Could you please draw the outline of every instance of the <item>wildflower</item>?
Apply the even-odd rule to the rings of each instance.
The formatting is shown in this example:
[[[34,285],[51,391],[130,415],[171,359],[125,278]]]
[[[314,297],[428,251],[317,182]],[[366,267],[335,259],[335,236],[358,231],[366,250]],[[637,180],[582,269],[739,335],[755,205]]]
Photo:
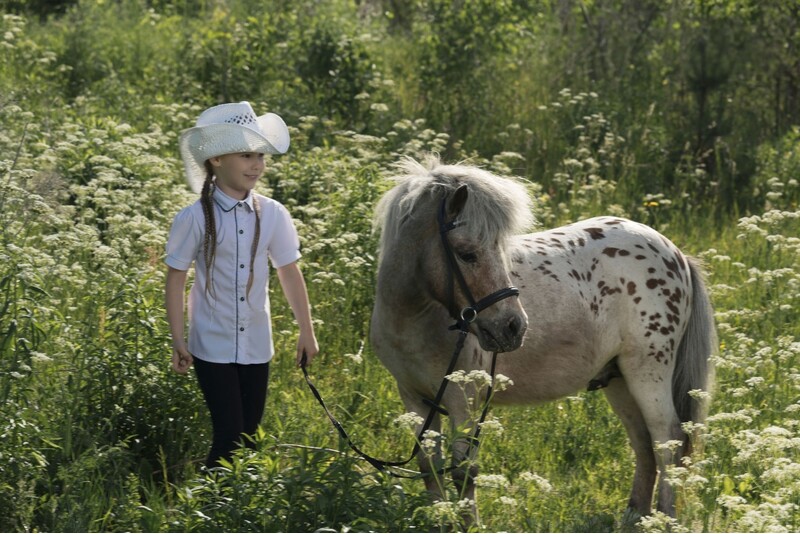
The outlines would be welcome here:
[[[441,519],[446,519],[453,516],[457,513],[454,504],[448,501],[440,501],[433,504],[431,508],[435,516]]]
[[[490,433],[494,435],[499,435],[503,433],[505,429],[498,419],[493,418],[480,423],[481,429]]]
[[[426,430],[422,437],[423,438],[420,445],[425,452],[430,453],[434,451],[439,445],[439,442],[441,437],[441,433],[431,430]]]
[[[716,502],[721,506],[728,509],[732,510],[740,507],[747,504],[747,502],[745,498],[739,495],[724,494],[717,497]]]
[[[459,370],[446,376],[447,379],[452,382],[458,384],[474,384],[478,387],[484,387],[490,385],[492,380],[490,375],[486,371],[480,370],[473,370],[468,373],[462,370]]]
[[[758,410],[746,408],[729,414],[728,412],[715,414],[708,417],[706,422],[709,424],[725,421],[735,422],[739,422],[750,425],[753,421],[753,417],[759,413],[761,413]]]
[[[456,504],[456,507],[461,511],[467,511],[472,509],[475,505],[475,501],[471,499],[465,499],[467,498],[459,500]]]
[[[445,376],[445,378],[451,382],[459,384],[460,383],[466,383],[466,373],[462,370],[460,370]]]
[[[788,406],[785,410],[785,412],[790,413],[794,413],[800,411],[800,404],[795,403]]]
[[[546,479],[536,474],[529,472],[524,472],[519,475],[519,481],[522,482],[535,485],[540,491],[546,493],[550,492],[553,488],[550,482]]]
[[[765,382],[765,378],[758,376],[754,377],[752,377],[746,380],[745,383],[752,388],[753,388]]]
[[[642,517],[637,524],[643,532],[675,532],[686,531],[678,527],[679,526],[677,519],[671,517],[661,512],[656,512],[648,516]]]
[[[514,508],[518,505],[516,499],[509,497],[505,496],[501,496],[499,499],[500,504],[504,506],[508,506],[509,507]]]
[[[693,389],[688,392],[689,396],[697,400],[710,400],[711,394],[707,391],[699,389]],[[724,345],[721,349],[724,349]]]
[[[695,423],[691,421],[681,423],[681,427],[684,432],[688,434],[693,434],[696,432],[701,432],[707,429],[706,424],[699,423]]]
[[[766,482],[771,482],[782,485],[795,483],[800,477],[800,464],[793,462],[788,458],[777,458],[773,466],[765,471],[761,475],[761,479]]]
[[[39,352],[32,352],[31,354],[31,358],[33,362],[38,363],[44,363],[51,362],[52,358],[43,353]]]
[[[423,424],[424,420],[423,418],[414,412],[410,412],[401,415],[396,418],[393,422],[399,427],[406,428],[412,430],[418,426]]]
[[[683,446],[683,442],[680,440],[669,440],[663,443],[656,443],[655,448],[657,450],[668,450],[672,452],[676,451]]]
[[[479,487],[483,487],[499,489],[506,489],[509,485],[509,481],[504,475],[490,474],[478,475],[475,479],[475,484]]]
[[[494,387],[496,391],[505,391],[509,387],[514,385],[514,382],[508,377],[502,374],[496,374],[494,381]]]

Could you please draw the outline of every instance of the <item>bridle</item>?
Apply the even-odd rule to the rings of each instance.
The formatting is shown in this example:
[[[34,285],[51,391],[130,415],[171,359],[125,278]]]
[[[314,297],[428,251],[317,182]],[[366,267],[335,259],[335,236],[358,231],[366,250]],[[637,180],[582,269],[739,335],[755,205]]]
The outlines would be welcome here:
[[[494,304],[509,297],[520,295],[519,289],[513,286],[496,291],[476,302],[463,275],[448,237],[449,232],[465,223],[456,219],[447,222],[446,205],[446,199],[443,199],[440,205],[437,218],[442,243],[448,265],[449,289],[449,311],[451,315],[457,322],[451,329],[468,330],[470,324],[476,320],[479,313]],[[454,294],[455,285],[454,278],[470,304],[456,313],[455,299]]]
[[[310,379],[306,366],[306,358],[304,354],[300,364],[306,381],[311,391],[340,435],[356,453],[378,470],[400,478],[416,478],[420,476],[427,476],[431,474],[416,474],[410,477],[387,469],[400,468],[411,462],[421,450],[421,444],[437,414],[450,415],[441,404],[448,382],[447,376],[453,373],[469,332],[470,325],[477,319],[479,313],[490,306],[507,298],[519,295],[519,289],[511,286],[496,291],[476,302],[467,284],[454,253],[447,234],[465,223],[456,219],[447,221],[446,205],[447,197],[440,204],[437,219],[440,235],[448,266],[449,305],[448,310],[456,322],[450,329],[459,331],[457,342],[444,376],[434,399],[423,398],[423,402],[430,408],[422,427],[417,436],[415,445],[408,459],[401,461],[388,461],[377,459],[365,453],[354,444],[341,424],[328,409],[321,395]],[[481,426],[488,413],[495,375],[497,352],[493,352],[490,370],[491,381],[487,390],[486,399],[481,416],[468,443],[467,458],[472,448],[478,449]],[[456,281],[469,304],[456,313],[455,296],[455,286]],[[457,467],[438,470],[435,474],[442,474]]]

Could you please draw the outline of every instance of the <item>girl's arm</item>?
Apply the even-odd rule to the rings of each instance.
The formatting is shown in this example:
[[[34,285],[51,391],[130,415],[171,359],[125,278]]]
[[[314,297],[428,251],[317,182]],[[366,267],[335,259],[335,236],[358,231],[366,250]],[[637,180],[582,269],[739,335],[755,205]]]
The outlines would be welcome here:
[[[189,353],[184,336],[184,309],[185,287],[187,272],[168,267],[165,292],[167,319],[171,330],[173,350],[172,359],[172,367],[174,371],[180,374],[186,373],[193,362],[193,356]]]
[[[306,285],[301,271],[297,263],[293,262],[277,269],[277,274],[285,295],[297,321],[300,329],[300,333],[298,341],[296,359],[298,365],[300,364],[304,353],[307,357],[306,363],[310,364],[315,355],[320,351],[315,337]]]

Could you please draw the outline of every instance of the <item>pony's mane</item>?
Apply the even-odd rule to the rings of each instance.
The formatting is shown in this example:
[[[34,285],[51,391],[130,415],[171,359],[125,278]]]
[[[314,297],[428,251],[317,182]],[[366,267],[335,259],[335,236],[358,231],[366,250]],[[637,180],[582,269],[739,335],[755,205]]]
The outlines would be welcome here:
[[[426,216],[435,217],[441,198],[452,193],[460,186],[466,184],[469,190],[468,202],[459,218],[466,226],[469,232],[484,245],[500,240],[528,229],[534,224],[530,197],[524,185],[516,179],[499,176],[480,168],[463,164],[443,165],[437,155],[429,155],[421,163],[407,156],[395,165],[398,174],[389,178],[397,184],[382,197],[376,207],[375,216],[375,227],[381,230],[381,251],[386,250],[398,237],[401,225],[418,211],[424,211]]]

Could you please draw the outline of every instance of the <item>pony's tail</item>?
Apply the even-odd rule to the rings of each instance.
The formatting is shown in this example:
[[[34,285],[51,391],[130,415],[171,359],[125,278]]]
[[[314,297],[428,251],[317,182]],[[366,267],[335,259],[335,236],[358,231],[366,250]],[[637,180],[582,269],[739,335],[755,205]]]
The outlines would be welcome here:
[[[709,358],[717,349],[717,337],[712,308],[702,269],[697,261],[692,258],[688,258],[689,269],[693,291],[691,312],[688,324],[678,348],[676,366],[672,380],[673,402],[681,423],[689,421],[701,424],[706,418],[710,398],[710,390],[713,385],[713,367]],[[709,394],[700,396],[690,396],[689,391],[700,390]],[[687,435],[686,452],[690,452],[691,446]]]

